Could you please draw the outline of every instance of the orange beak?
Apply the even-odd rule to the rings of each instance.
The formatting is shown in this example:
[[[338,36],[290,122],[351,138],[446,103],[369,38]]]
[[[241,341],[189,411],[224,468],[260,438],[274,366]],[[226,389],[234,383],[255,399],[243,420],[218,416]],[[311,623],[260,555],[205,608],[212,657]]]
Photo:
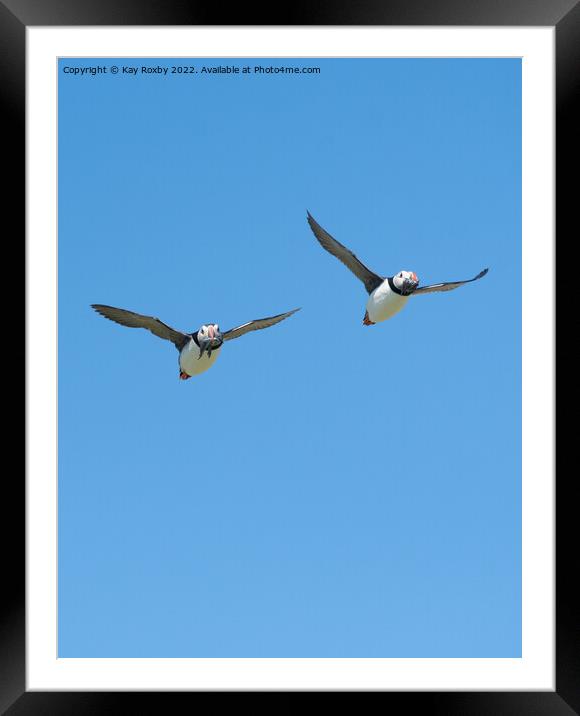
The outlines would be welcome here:
[[[208,327],[208,331],[209,337],[210,339],[214,339],[215,335],[214,327],[210,325]]]

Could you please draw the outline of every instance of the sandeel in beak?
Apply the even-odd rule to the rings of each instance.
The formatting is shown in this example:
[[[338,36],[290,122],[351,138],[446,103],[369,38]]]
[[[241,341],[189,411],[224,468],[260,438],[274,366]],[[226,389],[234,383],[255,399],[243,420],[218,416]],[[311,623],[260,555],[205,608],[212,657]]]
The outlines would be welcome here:
[[[410,295],[417,287],[419,282],[405,277],[403,284],[403,288],[402,293],[405,295]]]
[[[221,334],[215,336],[212,329],[209,334],[211,335],[206,338],[201,339],[199,342],[200,351],[199,355],[198,360],[202,358],[204,352],[208,352],[207,353],[209,359],[213,350],[219,348],[223,343],[223,339]]]

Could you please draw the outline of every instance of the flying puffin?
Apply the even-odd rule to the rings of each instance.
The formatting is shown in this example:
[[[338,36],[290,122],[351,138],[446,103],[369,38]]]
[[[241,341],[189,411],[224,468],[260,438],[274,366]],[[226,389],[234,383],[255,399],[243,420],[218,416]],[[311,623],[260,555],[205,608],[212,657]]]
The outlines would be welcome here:
[[[209,369],[216,361],[220,348],[225,341],[231,340],[251,331],[262,329],[272,326],[287,318],[300,309],[296,309],[271,317],[250,321],[237,327],[224,332],[220,331],[218,324],[204,324],[198,331],[191,333],[185,333],[170,327],[157,318],[139,314],[131,311],[100,304],[91,304],[92,308],[104,317],[127,327],[135,327],[146,328],[158,337],[171,341],[179,351],[179,379],[186,380]]]
[[[367,302],[363,324],[368,326],[389,319],[403,308],[411,295],[416,295],[453,290],[467,283],[475,281],[483,277],[488,271],[487,267],[472,279],[460,281],[439,283],[418,288],[419,280],[415,273],[403,270],[393,276],[385,277],[377,275],[369,269],[347,248],[340,243],[318,224],[308,211],[307,220],[315,236],[324,249],[336,257],[352,271],[363,283],[370,296]]]

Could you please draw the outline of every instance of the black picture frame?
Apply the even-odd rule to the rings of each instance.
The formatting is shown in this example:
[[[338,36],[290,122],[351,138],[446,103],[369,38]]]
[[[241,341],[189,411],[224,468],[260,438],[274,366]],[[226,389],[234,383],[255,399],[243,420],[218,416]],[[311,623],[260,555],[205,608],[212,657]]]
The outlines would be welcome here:
[[[0,83],[5,153],[4,175],[11,178],[3,193],[5,214],[11,216],[24,239],[25,189],[25,36],[26,26],[125,25],[345,25],[556,26],[556,214],[560,245],[565,244],[568,231],[577,237],[577,224],[572,224],[572,214],[578,202],[577,187],[578,164],[577,139],[580,116],[572,100],[580,96],[580,3],[576,0],[435,0],[365,0],[355,3],[291,3],[284,7],[259,9],[242,4],[227,7],[227,23],[222,22],[225,13],[219,3],[145,0],[0,0],[0,49],[2,79]],[[491,692],[380,692],[386,706],[445,714],[528,714],[556,716],[580,713],[580,593],[570,575],[577,563],[574,480],[563,474],[557,482],[556,509],[556,690],[552,692],[521,691]],[[3,602],[0,617],[0,711],[14,716],[25,714],[87,714],[148,711],[173,712],[184,699],[191,708],[199,697],[199,692],[29,692],[25,686],[25,573],[24,482],[15,476],[4,481],[4,512],[12,515],[12,521],[3,519],[4,547],[15,559],[4,564]]]

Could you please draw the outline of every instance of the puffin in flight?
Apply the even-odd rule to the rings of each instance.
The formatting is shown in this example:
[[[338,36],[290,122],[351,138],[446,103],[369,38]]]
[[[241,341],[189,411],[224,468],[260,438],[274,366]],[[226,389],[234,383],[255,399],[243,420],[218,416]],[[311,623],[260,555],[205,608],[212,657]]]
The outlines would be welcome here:
[[[415,273],[403,270],[393,276],[385,277],[377,275],[369,269],[347,248],[340,243],[318,224],[308,211],[307,220],[315,236],[324,249],[336,257],[352,271],[363,283],[369,295],[363,320],[364,325],[372,325],[390,318],[403,308],[411,295],[416,295],[453,290],[467,283],[475,281],[483,277],[488,271],[487,267],[472,279],[460,281],[439,283],[418,288],[419,280]]]
[[[218,324],[204,324],[198,331],[191,333],[185,333],[168,326],[157,318],[139,314],[131,311],[100,304],[91,304],[92,308],[106,318],[128,327],[146,328],[158,337],[171,341],[179,351],[179,376],[183,381],[207,371],[215,362],[223,343],[255,330],[263,329],[274,325],[294,314],[299,308],[271,317],[250,321],[237,327],[224,332],[220,331]]]

